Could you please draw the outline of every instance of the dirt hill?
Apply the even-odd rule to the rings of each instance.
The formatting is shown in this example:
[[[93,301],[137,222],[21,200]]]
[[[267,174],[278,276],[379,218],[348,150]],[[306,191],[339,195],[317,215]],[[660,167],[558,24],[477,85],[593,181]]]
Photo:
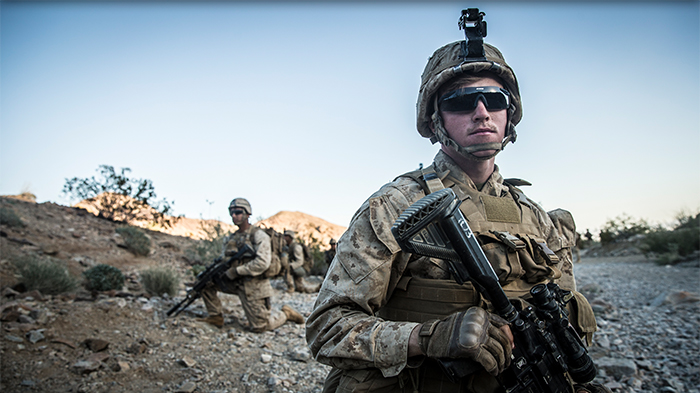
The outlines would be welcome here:
[[[29,198],[0,197],[0,316],[3,333],[0,342],[0,392],[53,391],[92,392],[188,392],[198,391],[255,392],[317,392],[328,370],[311,359],[305,344],[303,324],[286,324],[273,332],[257,334],[244,330],[245,317],[237,296],[221,295],[227,323],[221,330],[195,319],[206,314],[199,299],[177,317],[166,318],[165,312],[185,295],[186,283],[194,281],[191,268],[195,262],[190,251],[198,245],[196,230],[202,226],[199,220],[182,219],[167,233],[145,228],[152,249],[147,256],[136,256],[125,248],[124,239],[115,231],[125,224],[98,217],[84,209],[49,203],[36,203]],[[128,279],[120,291],[91,292],[81,287],[75,292],[51,296],[34,291],[25,293],[19,284],[14,263],[20,257],[51,259],[65,266],[73,276],[80,279],[84,271],[98,264],[106,264],[119,268]],[[140,272],[153,266],[164,266],[176,270],[183,279],[176,299],[149,296],[140,285]],[[284,303],[309,316],[316,294],[287,294],[282,279],[273,279],[272,308],[279,309]],[[284,223],[286,228],[329,227],[333,225],[301,213],[294,215],[299,226]],[[320,277],[309,277],[311,281],[320,282]],[[305,225],[301,219],[309,219],[312,224]]]
[[[286,230],[293,230],[297,233],[297,237],[303,239],[307,244],[319,242],[321,245],[321,249],[329,249],[329,243],[332,238],[336,240],[342,235],[346,228],[339,225],[333,224],[319,218],[300,212],[281,211],[273,216],[255,223],[261,227],[272,228],[279,232]]]
[[[346,228],[326,221],[320,218],[301,212],[281,211],[268,218],[255,223],[255,225],[265,228],[272,228],[279,232],[289,229],[297,231],[297,237],[309,244],[320,244],[320,248],[324,250],[329,248],[329,243],[332,238],[338,240]],[[138,219],[130,220],[128,224],[177,236],[182,236],[197,239],[206,239],[209,235],[208,231],[218,224],[224,232],[234,232],[238,227],[229,223],[216,220],[205,220],[180,217],[165,216],[173,222],[172,226],[164,226],[154,225],[150,219],[151,215],[147,212]],[[99,215],[100,209],[100,203],[98,198],[78,202],[75,207],[82,208],[95,215]],[[111,200],[122,200],[127,197],[120,196],[111,196]],[[15,196],[16,199],[27,200],[25,196]]]

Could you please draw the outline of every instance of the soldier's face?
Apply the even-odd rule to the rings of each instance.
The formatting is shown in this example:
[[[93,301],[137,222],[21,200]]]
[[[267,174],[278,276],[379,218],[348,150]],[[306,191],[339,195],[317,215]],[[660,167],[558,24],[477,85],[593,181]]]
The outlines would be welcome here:
[[[231,212],[231,217],[233,222],[236,226],[240,226],[242,223],[247,222],[249,215],[245,213],[245,211],[241,209],[233,209]]]
[[[507,109],[488,111],[483,101],[479,100],[475,109],[471,111],[458,112],[446,111],[440,111],[444,126],[450,138],[463,147],[484,143],[500,142],[504,139],[507,122]],[[486,77],[472,83],[466,83],[458,88],[492,86],[503,87],[499,82],[491,78]],[[475,156],[487,156],[495,152],[492,150],[474,152]]]

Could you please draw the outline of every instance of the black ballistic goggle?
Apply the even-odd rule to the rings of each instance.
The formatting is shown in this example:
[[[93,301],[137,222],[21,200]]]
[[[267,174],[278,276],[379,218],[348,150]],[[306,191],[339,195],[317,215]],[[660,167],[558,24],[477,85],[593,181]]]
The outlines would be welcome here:
[[[478,104],[481,99],[488,111],[493,111],[507,109],[510,103],[510,95],[508,91],[502,88],[494,86],[485,86],[483,87],[468,87],[459,89],[445,94],[439,100],[439,107],[442,111],[453,112],[470,112],[475,110]]]

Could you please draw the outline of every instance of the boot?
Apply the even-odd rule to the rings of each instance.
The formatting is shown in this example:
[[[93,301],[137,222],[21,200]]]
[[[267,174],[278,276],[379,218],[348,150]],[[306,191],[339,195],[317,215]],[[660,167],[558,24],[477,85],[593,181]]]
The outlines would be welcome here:
[[[205,318],[198,318],[197,321],[204,322],[208,323],[216,327],[220,328],[224,326],[224,321],[223,316],[219,315],[211,315]]]
[[[298,312],[289,306],[288,305],[284,305],[281,310],[287,316],[287,320],[298,324],[302,324],[306,322],[303,316]]]

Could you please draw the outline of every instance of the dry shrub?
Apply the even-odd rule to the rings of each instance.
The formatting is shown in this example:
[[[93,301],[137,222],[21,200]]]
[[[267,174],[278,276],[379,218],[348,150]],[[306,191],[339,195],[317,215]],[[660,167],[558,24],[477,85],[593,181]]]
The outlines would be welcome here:
[[[126,249],[138,256],[147,256],[150,252],[150,240],[142,230],[138,228],[129,226],[116,229],[116,231],[124,240]]]
[[[29,290],[37,290],[44,294],[53,295],[73,291],[77,286],[77,279],[69,274],[66,268],[61,261],[50,259],[43,259],[37,256],[31,255],[15,256],[9,258],[17,270],[19,275],[20,282]]]
[[[154,296],[159,296],[166,294],[173,297],[177,292],[180,281],[178,274],[174,270],[163,267],[153,267],[140,272],[141,282],[145,290],[150,294]]]

